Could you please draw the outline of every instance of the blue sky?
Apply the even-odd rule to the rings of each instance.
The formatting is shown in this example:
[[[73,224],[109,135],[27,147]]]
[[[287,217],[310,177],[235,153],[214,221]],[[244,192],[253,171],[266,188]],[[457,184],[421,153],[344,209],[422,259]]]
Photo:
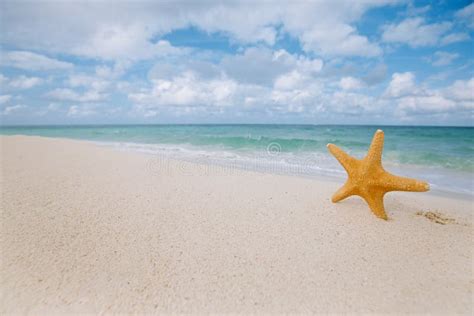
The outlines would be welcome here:
[[[473,52],[474,6],[471,1],[338,0],[334,1],[243,1],[167,2],[147,1],[129,2],[95,1],[88,2],[48,1],[8,1],[0,0],[0,119],[2,124],[227,123],[393,124],[426,125],[472,125],[474,104]]]

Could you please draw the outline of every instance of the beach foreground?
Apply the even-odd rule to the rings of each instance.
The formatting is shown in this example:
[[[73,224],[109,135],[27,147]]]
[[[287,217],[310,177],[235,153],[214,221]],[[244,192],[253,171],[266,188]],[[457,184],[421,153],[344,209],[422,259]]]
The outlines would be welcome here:
[[[337,204],[331,203],[330,197],[342,183],[225,169],[168,160],[136,153],[117,151],[80,141],[21,136],[1,136],[1,300],[0,313],[69,313],[234,312],[341,313],[345,312],[376,313],[472,313],[473,266],[472,247],[472,200],[422,193],[390,193],[384,198],[389,222],[376,218],[360,198],[354,197]]]

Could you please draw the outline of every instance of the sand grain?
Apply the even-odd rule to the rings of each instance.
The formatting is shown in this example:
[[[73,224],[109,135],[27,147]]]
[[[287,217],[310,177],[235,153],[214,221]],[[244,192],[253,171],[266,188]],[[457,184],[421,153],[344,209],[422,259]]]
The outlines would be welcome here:
[[[390,220],[386,222],[374,217],[361,199],[355,197],[337,204],[330,203],[330,197],[340,184],[333,182],[210,168],[127,152],[120,152],[79,141],[20,136],[1,137],[1,293],[0,313],[93,313],[116,312],[128,313],[173,312],[299,312],[355,312],[472,313],[472,201],[416,193],[393,193],[386,196],[386,208]],[[434,209],[464,225],[439,225],[415,214]]]

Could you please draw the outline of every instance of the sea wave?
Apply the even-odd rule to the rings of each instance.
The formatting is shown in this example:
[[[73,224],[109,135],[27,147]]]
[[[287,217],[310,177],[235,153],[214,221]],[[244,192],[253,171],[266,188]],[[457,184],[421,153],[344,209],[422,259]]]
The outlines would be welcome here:
[[[315,152],[269,152],[265,149],[250,151],[237,151],[208,147],[197,146],[190,144],[148,144],[128,142],[93,142],[97,145],[111,147],[120,150],[144,153],[152,156],[162,162],[160,159],[171,159],[202,164],[208,164],[225,168],[227,171],[237,169],[269,173],[308,177],[330,177],[342,180],[346,178],[346,173],[336,160],[327,153]],[[384,163],[384,167],[389,171],[399,175],[417,178],[428,181],[434,191],[462,193],[473,196],[473,180],[471,174],[436,166],[426,166],[389,161]]]
[[[0,134],[12,135],[17,134],[68,138],[99,142],[121,149],[141,152],[159,157],[165,157],[202,163],[260,171],[308,176],[326,175],[342,178],[346,176],[344,171],[335,159],[327,153],[326,143],[335,143],[355,158],[362,158],[366,153],[375,129],[382,128],[385,132],[384,165],[387,170],[403,175],[428,180],[434,188],[471,194],[473,190],[474,158],[474,128],[468,127],[367,126],[267,125],[243,125],[146,125],[46,126],[0,127]]]

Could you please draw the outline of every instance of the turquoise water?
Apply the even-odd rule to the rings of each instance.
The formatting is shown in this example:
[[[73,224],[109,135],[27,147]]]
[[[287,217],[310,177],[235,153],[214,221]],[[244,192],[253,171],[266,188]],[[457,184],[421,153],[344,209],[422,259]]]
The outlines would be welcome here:
[[[172,158],[237,166],[243,168],[308,176],[327,175],[343,178],[346,174],[334,159],[327,153],[326,144],[330,142],[341,147],[351,154],[362,158],[367,150],[374,132],[380,127],[385,133],[384,165],[388,170],[404,175],[422,178],[430,182],[434,190],[451,191],[473,194],[474,148],[474,128],[466,127],[422,127],[388,126],[335,126],[291,125],[139,125],[109,126],[53,126],[31,127],[0,127],[0,134],[12,135],[16,134],[79,139],[93,141],[106,146],[112,146],[120,149],[138,151]]]

